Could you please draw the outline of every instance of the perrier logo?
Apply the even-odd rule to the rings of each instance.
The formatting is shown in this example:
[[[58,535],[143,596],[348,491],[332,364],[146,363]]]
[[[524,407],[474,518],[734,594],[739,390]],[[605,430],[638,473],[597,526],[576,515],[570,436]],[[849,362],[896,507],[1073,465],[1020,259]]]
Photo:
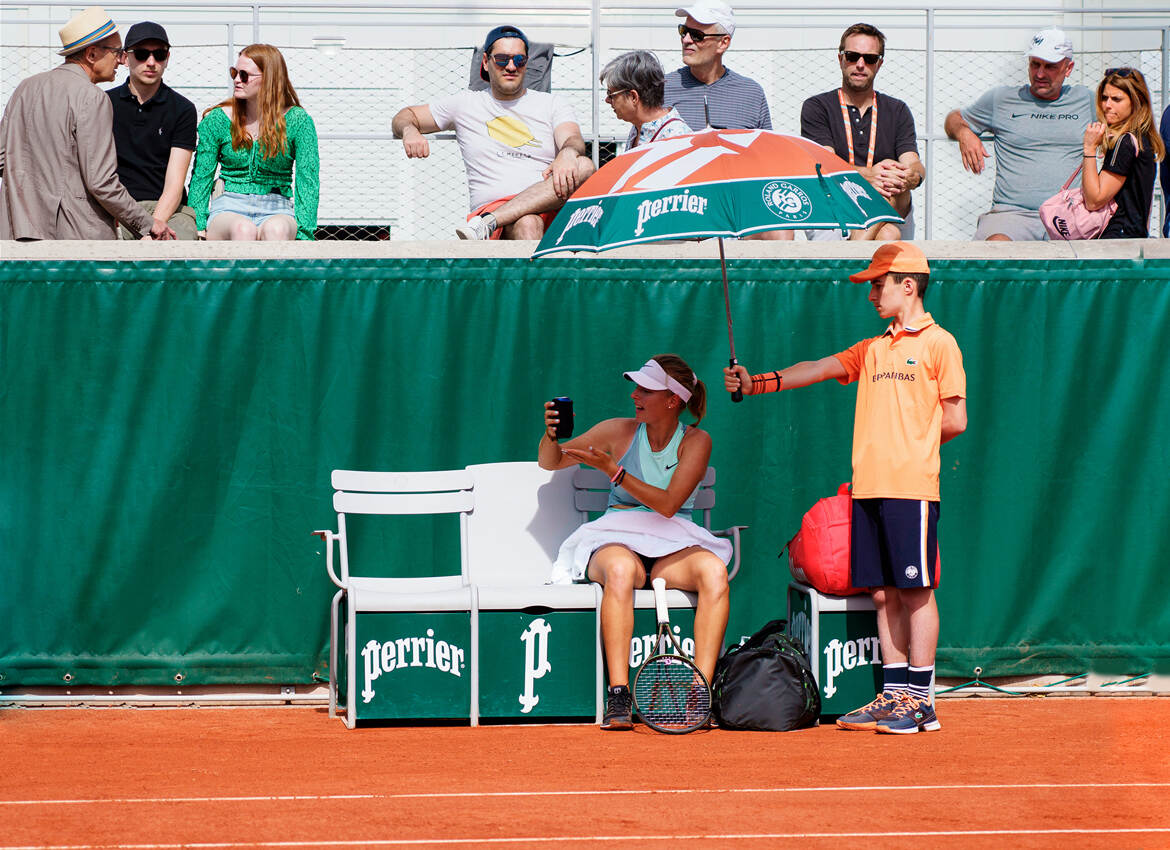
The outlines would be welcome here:
[[[812,212],[812,204],[806,193],[796,185],[785,181],[771,181],[763,187],[762,198],[765,205],[777,218],[787,222],[796,222],[803,221],[809,218]]]

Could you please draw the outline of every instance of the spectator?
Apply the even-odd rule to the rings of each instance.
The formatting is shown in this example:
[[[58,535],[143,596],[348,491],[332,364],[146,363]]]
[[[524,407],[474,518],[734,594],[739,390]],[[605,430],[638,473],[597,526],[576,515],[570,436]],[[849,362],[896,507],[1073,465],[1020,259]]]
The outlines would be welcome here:
[[[1170,238],[1170,155],[1165,155],[1160,166],[1160,180],[1162,191],[1164,218],[1162,233],[1164,237]],[[1160,124],[1160,135],[1162,139],[1164,150],[1170,152],[1170,105],[1168,105],[1163,113]]]
[[[313,119],[305,112],[289,79],[284,57],[275,46],[255,43],[243,49],[229,72],[234,82],[232,96],[205,111],[199,126],[197,151],[190,186],[190,203],[195,211],[197,227],[211,240],[310,240],[315,238],[319,190],[319,162],[317,136]],[[217,166],[224,183],[224,193],[211,199]]]
[[[669,587],[693,591],[698,597],[694,622],[694,662],[710,683],[720,653],[729,611],[728,567],[733,547],[689,519],[699,485],[706,472],[712,448],[711,435],[697,427],[706,410],[706,387],[678,355],[664,354],[653,357],[638,370],[623,373],[636,385],[632,393],[634,417],[606,419],[564,443],[556,442],[557,413],[551,401],[545,404],[545,431],[538,445],[538,463],[545,470],[563,469],[583,463],[603,471],[612,481],[607,510],[601,517],[580,527],[563,542],[553,568],[552,583],[589,580],[603,585],[600,625],[609,683],[603,729],[631,729],[631,696],[628,684],[630,643],[634,625],[633,591],[661,576]],[[691,427],[679,421],[685,410],[697,423]]]
[[[629,121],[631,126],[626,148],[693,132],[675,108],[664,106],[664,75],[662,67],[656,56],[648,51],[633,51],[622,55],[608,63],[600,74],[600,80],[607,90],[605,99],[619,119]]]
[[[113,109],[113,130],[117,153],[119,179],[143,209],[172,228],[179,239],[195,240],[196,232],[194,211],[186,203],[185,181],[195,148],[197,118],[194,104],[165,84],[163,77],[170,58],[170,43],[165,29],[157,23],[141,21],[127,31],[123,60],[130,73],[124,85],[107,90]],[[123,226],[120,231],[123,238],[134,238]]]
[[[1097,120],[1084,131],[1083,146],[1082,192],[1086,208],[1090,210],[1100,209],[1116,199],[1117,208],[1100,238],[1147,238],[1157,160],[1165,159],[1165,147],[1154,126],[1150,95],[1143,75],[1136,69],[1130,67],[1108,68],[1097,90]],[[1097,147],[1103,148],[1105,158],[1102,167],[1097,170]]]
[[[665,102],[675,107],[689,127],[696,129],[710,127],[722,129],[772,129],[769,108],[762,88],[756,81],[738,74],[723,64],[723,55],[729,47],[735,30],[734,10],[720,0],[698,0],[690,6],[676,9],[676,16],[686,18],[678,27],[682,49],[683,67],[665,76]],[[795,234],[788,230],[758,232],[743,238],[752,240],[792,240]]]
[[[875,26],[860,22],[846,29],[840,40],[838,57],[842,75],[841,87],[804,100],[801,115],[801,135],[829,149],[858,169],[861,174],[895,209],[905,220],[902,226],[885,222],[851,233],[850,239],[913,239],[914,229],[911,193],[925,179],[925,170],[918,156],[914,118],[903,101],[875,91],[873,82],[884,61],[885,37]],[[841,239],[839,230],[809,230],[809,240]]]
[[[698,0],[690,6],[676,9],[676,16],[686,18],[677,28],[681,38],[683,67],[665,76],[665,103],[674,106],[688,125],[697,130],[708,126],[704,105],[705,98],[710,112],[710,126],[722,129],[773,129],[764,90],[758,83],[731,70],[723,64],[723,55],[729,47],[735,30],[734,14],[731,8],[720,0]]]
[[[504,25],[493,28],[485,39],[480,74],[490,87],[481,91],[462,91],[432,103],[405,107],[392,120],[393,135],[402,139],[407,158],[429,157],[429,143],[422,135],[454,128],[466,169],[471,210],[466,222],[455,229],[460,239],[539,239],[565,201],[595,170],[572,109],[562,95],[526,90],[524,83],[529,45],[527,37],[516,27]]]
[[[979,217],[974,239],[994,240],[1046,240],[1047,234],[1038,214],[1040,204],[1057,192],[1080,161],[1082,135],[1092,116],[1092,94],[1087,87],[1063,85],[1073,70],[1073,46],[1061,29],[1046,29],[1036,34],[1027,53],[1029,87],[1004,86],[991,89],[966,109],[951,111],[943,126],[948,137],[958,141],[964,167],[977,174],[982,172],[987,153],[977,134],[986,131],[994,133],[996,173],[991,210]]]
[[[113,21],[101,7],[89,7],[74,17],[60,31],[64,64],[20,82],[9,101],[0,124],[0,239],[36,240],[47,239],[116,239],[118,219],[136,233],[159,239],[175,238],[173,231],[140,208],[118,179],[110,100],[95,84],[113,80],[121,52],[121,37]]]

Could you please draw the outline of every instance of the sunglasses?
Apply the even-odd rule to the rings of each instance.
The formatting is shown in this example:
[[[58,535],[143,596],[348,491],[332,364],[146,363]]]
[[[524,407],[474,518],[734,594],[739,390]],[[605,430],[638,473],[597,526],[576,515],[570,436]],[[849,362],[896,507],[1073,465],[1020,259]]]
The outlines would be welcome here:
[[[1122,78],[1127,78],[1133,76],[1137,73],[1136,69],[1129,67],[1106,68],[1105,75],[1106,77],[1115,76]]]
[[[608,91],[604,99],[606,103],[612,104],[614,98],[621,94],[631,92],[633,89],[626,89],[622,90]]]
[[[684,24],[678,24],[678,30],[680,37],[689,35],[694,43],[698,44],[707,38],[720,38],[725,36],[725,33],[706,33],[700,30],[694,28],[688,27]]]
[[[259,79],[262,75],[259,73],[254,73],[239,69],[235,67],[229,67],[229,73],[232,79],[238,78],[240,82],[246,85],[251,78]]]
[[[516,69],[521,69],[527,64],[528,58],[525,54],[492,54],[491,58],[497,67],[504,69],[508,66],[510,61]]]
[[[156,61],[161,63],[167,61],[169,57],[169,48],[158,48],[153,50],[144,48],[134,48],[127,52],[132,53],[137,61],[142,62],[147,61],[149,57],[153,56]]]
[[[94,47],[104,50],[113,52],[118,54],[122,56],[125,52],[124,48],[120,47],[112,47],[104,45],[91,45]]]
[[[860,59],[864,59],[865,64],[871,66],[875,65],[882,60],[883,54],[866,53],[862,53],[855,51],[840,51],[839,55],[844,58],[848,64],[854,64]]]

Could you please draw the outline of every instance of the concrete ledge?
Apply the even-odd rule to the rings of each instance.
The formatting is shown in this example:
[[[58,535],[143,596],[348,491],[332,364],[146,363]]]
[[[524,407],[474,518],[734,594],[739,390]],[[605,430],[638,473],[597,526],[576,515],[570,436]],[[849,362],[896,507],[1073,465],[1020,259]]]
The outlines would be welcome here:
[[[0,242],[0,259],[34,261],[233,260],[240,259],[263,260],[529,258],[536,247],[536,242],[474,242],[455,240],[364,242],[142,242],[112,241],[82,241]],[[1115,260],[1170,259],[1170,239],[1069,242],[1026,242],[996,243],[961,241],[923,241],[917,243],[929,258],[956,260]],[[724,240],[725,254],[730,259],[868,259],[876,246],[866,242],[775,242]],[[716,240],[696,241],[648,243],[594,254],[565,252],[550,256],[558,258],[652,259],[657,260],[718,258]]]

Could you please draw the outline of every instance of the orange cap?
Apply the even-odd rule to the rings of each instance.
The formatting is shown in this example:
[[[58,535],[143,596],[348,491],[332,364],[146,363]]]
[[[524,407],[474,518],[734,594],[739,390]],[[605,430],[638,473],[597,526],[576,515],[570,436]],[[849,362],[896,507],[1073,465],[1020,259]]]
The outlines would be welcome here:
[[[850,275],[849,280],[855,283],[868,282],[881,277],[890,272],[922,273],[929,274],[930,270],[927,259],[923,253],[913,244],[902,241],[883,244],[874,254],[866,271]]]

